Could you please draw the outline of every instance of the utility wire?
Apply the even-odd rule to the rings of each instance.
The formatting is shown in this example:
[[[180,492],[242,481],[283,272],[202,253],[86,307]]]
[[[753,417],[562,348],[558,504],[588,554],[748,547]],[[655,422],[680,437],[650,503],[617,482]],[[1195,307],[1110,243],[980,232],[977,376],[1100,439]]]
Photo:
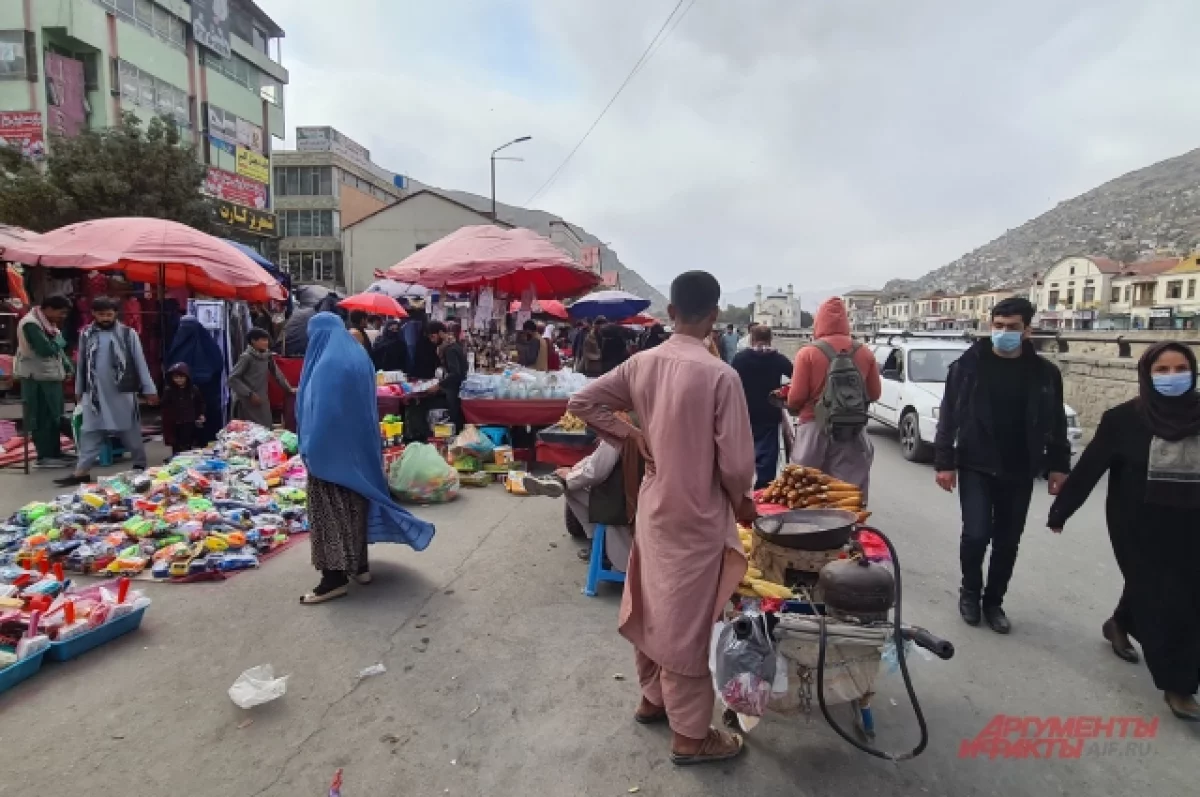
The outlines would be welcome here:
[[[641,72],[653,58],[682,22],[698,0],[691,0],[683,10],[675,19],[666,32],[654,46],[640,66],[634,68],[634,76]]]
[[[581,138],[560,164],[540,187],[524,202],[528,206],[554,182],[584,143],[636,74],[641,66],[648,60],[651,51],[659,41],[677,13],[687,0],[678,0],[673,9],[611,98]]]

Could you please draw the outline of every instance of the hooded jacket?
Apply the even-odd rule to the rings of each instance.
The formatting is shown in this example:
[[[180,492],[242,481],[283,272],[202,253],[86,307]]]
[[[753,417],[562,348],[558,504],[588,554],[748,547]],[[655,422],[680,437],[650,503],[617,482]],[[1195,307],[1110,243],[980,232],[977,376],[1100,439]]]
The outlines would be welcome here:
[[[814,406],[822,394],[830,364],[829,358],[816,346],[809,345],[801,348],[796,356],[788,396],[788,408],[799,414],[801,424],[814,420]],[[818,310],[814,322],[814,339],[824,341],[839,352],[849,351],[854,345],[844,304],[840,298],[834,297],[825,301]],[[873,403],[880,398],[882,387],[878,364],[871,350],[864,346],[860,346],[852,358],[863,377],[868,400]]]
[[[192,383],[190,370],[187,364],[181,362],[175,364],[168,370],[161,399],[162,422],[164,442],[169,445],[173,445],[176,425],[193,424],[200,418],[205,416],[205,400],[199,388]],[[173,378],[177,373],[187,377],[186,385],[182,388],[175,385]]]

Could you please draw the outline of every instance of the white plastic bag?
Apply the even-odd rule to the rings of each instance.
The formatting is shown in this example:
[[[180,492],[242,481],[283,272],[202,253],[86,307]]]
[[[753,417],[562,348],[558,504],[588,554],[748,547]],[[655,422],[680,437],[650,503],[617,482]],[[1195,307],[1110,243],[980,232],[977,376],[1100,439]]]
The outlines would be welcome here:
[[[273,701],[286,693],[287,676],[275,679],[272,665],[267,664],[248,669],[240,675],[228,691],[231,700],[242,709],[247,709]]]

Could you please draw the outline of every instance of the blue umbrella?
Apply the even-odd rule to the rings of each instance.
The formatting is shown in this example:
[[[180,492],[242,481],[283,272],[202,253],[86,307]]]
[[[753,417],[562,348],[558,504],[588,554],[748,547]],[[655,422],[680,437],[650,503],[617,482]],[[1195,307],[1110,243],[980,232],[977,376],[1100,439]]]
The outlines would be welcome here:
[[[248,256],[265,270],[280,284],[289,291],[287,304],[289,313],[292,308],[291,285],[291,277],[277,266],[251,247],[230,239],[220,239]]]
[[[615,290],[606,290],[592,293],[580,298],[567,309],[570,317],[580,319],[589,319],[602,316],[615,320],[623,319],[637,315],[651,305],[651,301],[623,291]]]

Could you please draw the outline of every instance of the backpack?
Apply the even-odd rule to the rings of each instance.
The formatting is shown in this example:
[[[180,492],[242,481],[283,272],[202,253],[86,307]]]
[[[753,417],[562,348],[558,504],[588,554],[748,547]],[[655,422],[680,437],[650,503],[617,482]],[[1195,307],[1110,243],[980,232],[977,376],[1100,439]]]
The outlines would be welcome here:
[[[854,362],[854,356],[861,346],[854,343],[849,351],[837,352],[827,341],[814,341],[814,345],[830,360],[823,391],[814,406],[815,419],[834,440],[845,441],[857,436],[866,426],[868,421],[868,401],[863,376]]]

